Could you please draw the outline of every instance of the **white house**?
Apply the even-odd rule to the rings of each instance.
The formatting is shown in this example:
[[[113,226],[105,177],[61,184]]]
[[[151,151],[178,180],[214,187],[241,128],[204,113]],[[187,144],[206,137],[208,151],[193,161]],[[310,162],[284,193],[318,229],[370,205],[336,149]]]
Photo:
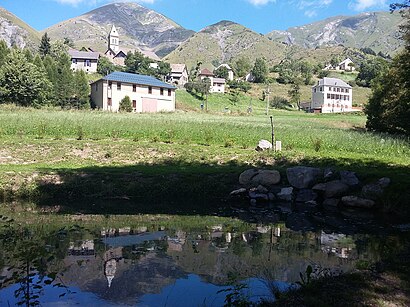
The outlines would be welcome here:
[[[71,58],[71,68],[73,71],[82,70],[86,72],[87,73],[93,73],[97,72],[97,66],[99,58],[99,53],[97,52],[79,51],[74,49],[70,49],[68,52]]]
[[[330,64],[326,65],[324,69],[323,67],[323,70],[334,70],[351,71],[355,71],[356,69],[354,66],[354,62],[349,58],[347,58],[335,66],[333,66]]]
[[[119,72],[114,72],[91,84],[91,98],[97,108],[104,110],[115,112],[119,112],[119,106],[120,102],[125,96],[129,96],[132,103],[133,111],[138,113],[145,112],[175,111],[175,87],[150,76]]]
[[[228,72],[228,80],[232,81],[234,78],[234,73],[231,67],[227,64],[223,64],[219,65],[216,69],[218,69],[222,67],[223,67],[227,68]]]
[[[311,111],[316,112],[326,113],[337,112],[352,112],[352,99],[353,95],[352,91],[352,87],[345,82],[339,79],[335,78],[326,78],[326,77],[318,81],[316,85],[312,87],[312,99],[310,107]]]
[[[185,64],[170,64],[171,68],[171,71],[166,78],[167,82],[171,83],[176,85],[183,86],[188,82],[188,72],[187,68]]]
[[[209,70],[205,68],[201,70],[198,76],[200,80],[203,80],[207,78],[210,80],[211,85],[209,93],[225,93],[225,88],[226,80],[222,78],[215,78],[213,73]]]

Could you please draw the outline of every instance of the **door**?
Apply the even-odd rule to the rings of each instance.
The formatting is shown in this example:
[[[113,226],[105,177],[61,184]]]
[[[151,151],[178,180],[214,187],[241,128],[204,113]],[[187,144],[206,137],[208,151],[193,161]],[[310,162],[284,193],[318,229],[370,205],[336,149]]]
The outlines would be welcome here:
[[[142,98],[142,111],[143,113],[148,112],[146,113],[153,112],[157,112],[157,99],[153,98]]]

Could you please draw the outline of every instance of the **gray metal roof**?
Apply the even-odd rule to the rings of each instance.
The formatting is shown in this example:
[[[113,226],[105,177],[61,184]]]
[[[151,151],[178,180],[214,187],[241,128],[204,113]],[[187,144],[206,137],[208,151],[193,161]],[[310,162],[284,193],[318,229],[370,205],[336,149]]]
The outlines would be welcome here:
[[[98,60],[100,55],[99,54],[98,52],[93,52],[79,51],[72,49],[68,51],[68,52],[72,59],[83,59]]]
[[[337,78],[330,78],[326,77],[324,78],[319,80],[317,84],[314,86],[336,86],[348,88],[352,88],[351,86],[342,80],[341,80]]]
[[[132,84],[145,85],[156,87],[160,87],[170,89],[176,89],[176,87],[167,83],[161,81],[151,76],[135,74],[122,72],[114,72],[102,78],[102,80],[113,81]]]

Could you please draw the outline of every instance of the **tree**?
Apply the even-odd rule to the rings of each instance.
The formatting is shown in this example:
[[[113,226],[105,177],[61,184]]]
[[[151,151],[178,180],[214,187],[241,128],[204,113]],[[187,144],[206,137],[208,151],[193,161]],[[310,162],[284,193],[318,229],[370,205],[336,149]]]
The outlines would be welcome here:
[[[244,57],[240,57],[232,64],[232,68],[237,76],[241,78],[245,77],[250,71],[251,69],[251,64],[248,59]]]
[[[89,98],[90,88],[86,74],[83,70],[79,70],[74,73],[74,99],[71,103],[71,106],[80,109],[89,108],[90,106],[90,100]]]
[[[360,71],[356,79],[357,84],[358,84],[365,87],[370,87],[372,80],[379,76],[380,75],[387,69],[388,65],[388,63],[384,60],[380,58],[376,58],[378,59],[367,60],[369,61],[363,62],[360,66]]]
[[[160,61],[158,64],[157,73],[158,77],[162,79],[165,79],[166,76],[171,73],[171,67],[169,63]]]
[[[48,36],[47,32],[45,32],[41,39],[40,45],[39,48],[39,53],[42,58],[43,58],[47,55],[50,54],[51,48],[50,39]]]
[[[104,57],[100,57],[97,64],[97,73],[98,73],[104,76],[109,74],[114,71],[115,71],[115,66],[108,58]]]
[[[63,45],[64,44],[71,48],[75,48],[75,46],[73,40],[67,37],[64,37],[63,41]]]
[[[22,50],[18,49],[14,49],[6,57],[3,65],[0,70],[0,101],[4,103],[12,103],[23,106],[38,106],[44,104],[46,101],[46,94],[49,89],[49,83],[44,72],[41,72],[36,65],[27,61]]]
[[[288,94],[290,97],[290,102],[295,105],[297,105],[297,106],[300,111],[300,100],[301,96],[300,87],[302,83],[303,83],[301,78],[295,78],[293,83],[290,88],[288,92]]]
[[[149,66],[150,60],[150,59],[145,56],[140,52],[136,51],[132,52],[128,52],[125,61],[126,71],[131,73],[146,74],[151,74],[151,71]]]
[[[214,70],[214,76],[218,78],[228,79],[229,75],[229,71],[228,71],[227,67],[223,66],[219,67],[218,69]]]
[[[368,118],[367,119],[366,127],[371,130],[410,135],[410,10],[410,1],[408,0],[401,3],[396,3],[390,6],[392,10],[401,10],[404,17],[407,19],[402,28],[403,34],[403,39],[405,42],[405,49],[394,58],[390,66],[385,72],[377,77],[372,84],[372,93],[368,103],[365,109]]]
[[[74,89],[73,84],[73,74],[71,70],[71,64],[70,57],[66,54],[62,54],[56,63],[56,69],[54,77],[54,96],[55,100],[54,104],[62,107],[63,108],[67,107],[71,107],[71,100],[74,96],[73,89]]]
[[[120,102],[119,107],[119,111],[122,112],[132,112],[132,104],[129,96],[125,96]]]
[[[0,67],[4,62],[6,57],[10,51],[5,41],[4,40],[0,40]]]
[[[252,75],[254,76],[256,84],[257,83],[263,83],[266,81],[268,73],[268,70],[267,65],[265,60],[261,58],[257,58],[255,62],[254,66],[252,70]]]

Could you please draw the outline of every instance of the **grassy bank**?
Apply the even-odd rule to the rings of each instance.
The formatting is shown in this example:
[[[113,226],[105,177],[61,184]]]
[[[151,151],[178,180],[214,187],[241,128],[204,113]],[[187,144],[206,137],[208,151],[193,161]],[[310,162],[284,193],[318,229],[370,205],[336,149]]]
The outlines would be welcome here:
[[[4,201],[19,198],[35,200],[40,197],[54,200],[61,199],[128,199],[142,203],[146,201],[161,203],[172,201],[182,205],[171,208],[163,204],[149,212],[144,206],[128,208],[130,212],[155,213],[185,212],[186,207],[183,203],[190,202],[192,211],[216,212],[221,205],[219,200],[237,185],[237,177],[242,170],[255,166],[277,168],[283,172],[286,166],[298,164],[326,166],[357,171],[365,181],[385,176],[392,177],[393,183],[387,206],[404,208],[407,193],[410,149],[408,140],[382,135],[367,133],[363,130],[366,117],[350,114],[307,114],[295,111],[272,111],[275,124],[276,139],[282,141],[283,151],[279,153],[260,153],[253,150],[260,139],[270,139],[271,131],[269,117],[260,115],[236,116],[216,113],[178,112],[171,114],[115,114],[93,111],[71,111],[24,109],[3,106],[0,111],[0,190]],[[107,205],[99,204],[95,210],[109,207],[110,212],[121,213],[123,207],[117,204]],[[75,211],[89,208],[91,204],[87,203],[74,208]]]

